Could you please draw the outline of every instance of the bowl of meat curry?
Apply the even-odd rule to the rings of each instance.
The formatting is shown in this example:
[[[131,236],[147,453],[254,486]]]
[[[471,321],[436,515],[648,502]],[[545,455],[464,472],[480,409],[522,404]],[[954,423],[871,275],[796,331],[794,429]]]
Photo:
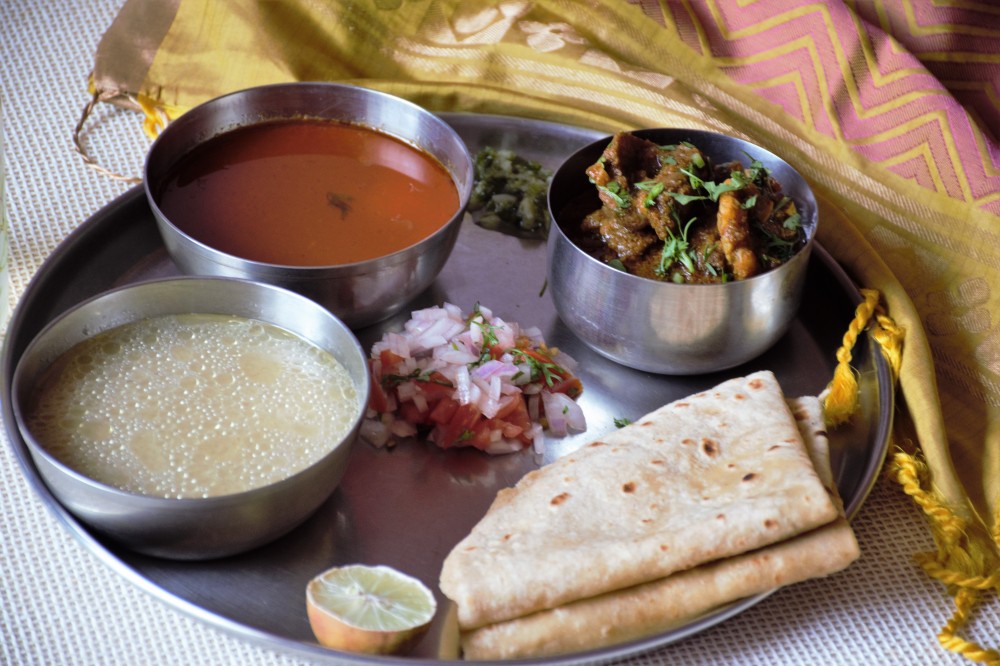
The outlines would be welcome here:
[[[554,174],[547,199],[554,223],[548,239],[548,285],[560,319],[593,350],[618,363],[647,372],[676,375],[702,374],[735,367],[762,355],[784,335],[798,311],[818,220],[816,200],[808,183],[792,166],[766,149],[737,138],[706,131],[660,128],[618,133],[585,146],[567,158]]]

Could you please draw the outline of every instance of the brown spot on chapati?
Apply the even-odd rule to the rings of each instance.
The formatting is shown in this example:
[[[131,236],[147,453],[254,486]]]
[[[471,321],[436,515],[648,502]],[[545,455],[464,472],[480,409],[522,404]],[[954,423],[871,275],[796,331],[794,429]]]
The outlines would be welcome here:
[[[767,449],[768,452],[776,450],[783,448],[780,444],[775,444],[773,445]]]
[[[651,466],[652,465],[664,465],[665,463],[666,462],[660,459],[654,459],[650,461]]]
[[[650,524],[654,522],[653,519],[649,518],[645,518],[640,521],[644,524]]]
[[[653,421],[647,421],[640,423],[641,428],[642,427],[646,427],[655,425]]]
[[[550,502],[553,506],[557,506],[561,504],[567,500],[570,496],[570,494],[564,492],[552,498]]]
[[[745,395],[741,393],[737,393],[733,396],[735,400],[741,401],[746,399]]]
[[[763,523],[765,528],[769,529],[773,529],[777,527],[778,525],[777,521],[776,521],[772,519],[767,519]]]
[[[669,550],[669,545],[665,544],[660,544],[659,549],[663,552],[665,552]]]
[[[727,466],[728,469],[734,469],[736,466],[736,464],[732,463],[727,464]]]
[[[604,446],[607,444],[605,442],[598,440],[589,444],[588,447],[592,447],[590,448]]]
[[[502,538],[502,541],[508,541],[511,537],[512,535],[508,533],[509,534],[505,534]]]
[[[789,444],[793,444],[797,441],[793,439],[786,439],[782,441]]]
[[[764,387],[764,382],[759,379],[755,379],[748,383],[749,388],[754,389],[760,389]]]
[[[466,553],[467,552],[471,552],[477,550],[477,547],[475,546],[468,546],[464,549]]]
[[[634,493],[637,487],[635,482],[630,481],[625,483],[622,487],[622,491],[627,494]]]
[[[720,452],[719,444],[712,439],[702,438],[701,445],[702,450],[708,457],[717,457]]]
[[[690,406],[690,403],[686,402],[678,402],[674,404],[677,407],[685,407],[685,408]]]
[[[687,438],[686,438],[681,441],[682,446],[683,445],[692,445],[695,443],[693,439]]]
[[[748,482],[756,478],[756,474],[751,472],[746,474],[742,477],[742,481],[747,482]]]
[[[725,514],[721,513],[716,515],[716,519],[719,520],[725,520],[726,518]]]

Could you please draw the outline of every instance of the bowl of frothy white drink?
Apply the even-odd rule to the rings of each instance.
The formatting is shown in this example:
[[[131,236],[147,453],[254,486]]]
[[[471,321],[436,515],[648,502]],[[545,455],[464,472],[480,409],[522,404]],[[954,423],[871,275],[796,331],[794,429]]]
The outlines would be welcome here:
[[[176,559],[201,559],[231,555],[272,541],[300,524],[333,493],[342,475],[366,407],[370,382],[363,350],[348,328],[333,314],[309,299],[285,289],[237,279],[192,277],[155,280],[116,289],[84,302],[50,322],[27,347],[14,374],[12,403],[18,426],[43,479],[63,506],[99,533],[139,552]]]

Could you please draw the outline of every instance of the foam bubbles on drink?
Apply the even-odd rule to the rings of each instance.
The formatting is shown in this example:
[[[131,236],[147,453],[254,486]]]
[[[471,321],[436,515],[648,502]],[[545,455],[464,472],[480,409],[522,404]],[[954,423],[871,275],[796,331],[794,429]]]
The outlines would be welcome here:
[[[35,438],[64,464],[100,482],[145,495],[183,498],[225,495],[266,485],[295,474],[320,459],[348,433],[360,409],[356,388],[345,368],[328,352],[277,327],[251,319],[214,315],[195,314],[157,317],[115,328],[82,342],[63,355],[46,373],[28,421]]]

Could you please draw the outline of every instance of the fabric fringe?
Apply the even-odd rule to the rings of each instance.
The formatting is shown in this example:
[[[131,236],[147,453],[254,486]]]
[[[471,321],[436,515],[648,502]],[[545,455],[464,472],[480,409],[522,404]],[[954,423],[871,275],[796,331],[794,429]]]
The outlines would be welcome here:
[[[106,90],[98,89],[91,74],[88,83],[91,99],[85,106],[75,127],[72,137],[75,151],[87,167],[110,178],[131,184],[142,183],[141,177],[123,175],[100,165],[89,152],[84,144],[83,136],[86,124],[98,104],[102,102],[116,103],[140,111],[143,117],[142,126],[144,132],[149,139],[155,139],[168,124],[180,114],[180,110],[163,104],[157,100],[142,94],[133,94],[117,90]]]
[[[168,109],[157,101],[143,94],[139,94],[134,97],[134,101],[139,107],[143,114],[143,129],[146,135],[151,139],[155,139],[173,118]]]
[[[929,468],[919,456],[899,449],[894,453],[887,473],[919,507],[927,518],[936,546],[936,552],[916,554],[915,560],[928,576],[945,584],[956,605],[954,612],[937,636],[942,647],[973,662],[1000,666],[1000,651],[984,647],[959,635],[973,617],[975,607],[985,592],[1000,592],[1000,569],[997,564],[1000,547],[1000,515],[996,516],[988,538],[976,538],[967,522],[942,502],[937,494],[930,490]],[[862,299],[836,353],[837,363],[833,378],[822,396],[827,425],[832,428],[849,420],[859,404],[857,373],[851,366],[852,350],[862,332],[868,327],[887,362],[895,385],[899,376],[905,331],[888,316],[880,304],[880,295],[875,289],[861,289]]]
[[[929,482],[929,469],[918,455],[899,450],[894,455],[888,472],[922,510],[927,518],[936,546],[936,552],[916,554],[915,560],[930,577],[945,584],[954,601],[955,611],[938,634],[939,642],[944,648],[974,662],[1000,666],[1000,651],[985,647],[960,635],[961,630],[968,624],[983,593],[992,591],[1000,595],[1000,570],[997,566],[997,554],[1000,550],[999,515],[989,538],[976,539],[970,532],[968,524],[940,500],[937,494],[927,489]]]
[[[855,315],[843,337],[841,346],[836,353],[837,363],[833,378],[821,396],[827,427],[834,427],[848,421],[855,412],[859,403],[859,395],[856,371],[851,365],[853,349],[859,337],[874,319],[871,329],[871,335],[879,344],[891,372],[893,384],[897,381],[901,361],[904,332],[884,311],[880,303],[880,293],[873,289],[860,289],[863,301],[857,306]]]

